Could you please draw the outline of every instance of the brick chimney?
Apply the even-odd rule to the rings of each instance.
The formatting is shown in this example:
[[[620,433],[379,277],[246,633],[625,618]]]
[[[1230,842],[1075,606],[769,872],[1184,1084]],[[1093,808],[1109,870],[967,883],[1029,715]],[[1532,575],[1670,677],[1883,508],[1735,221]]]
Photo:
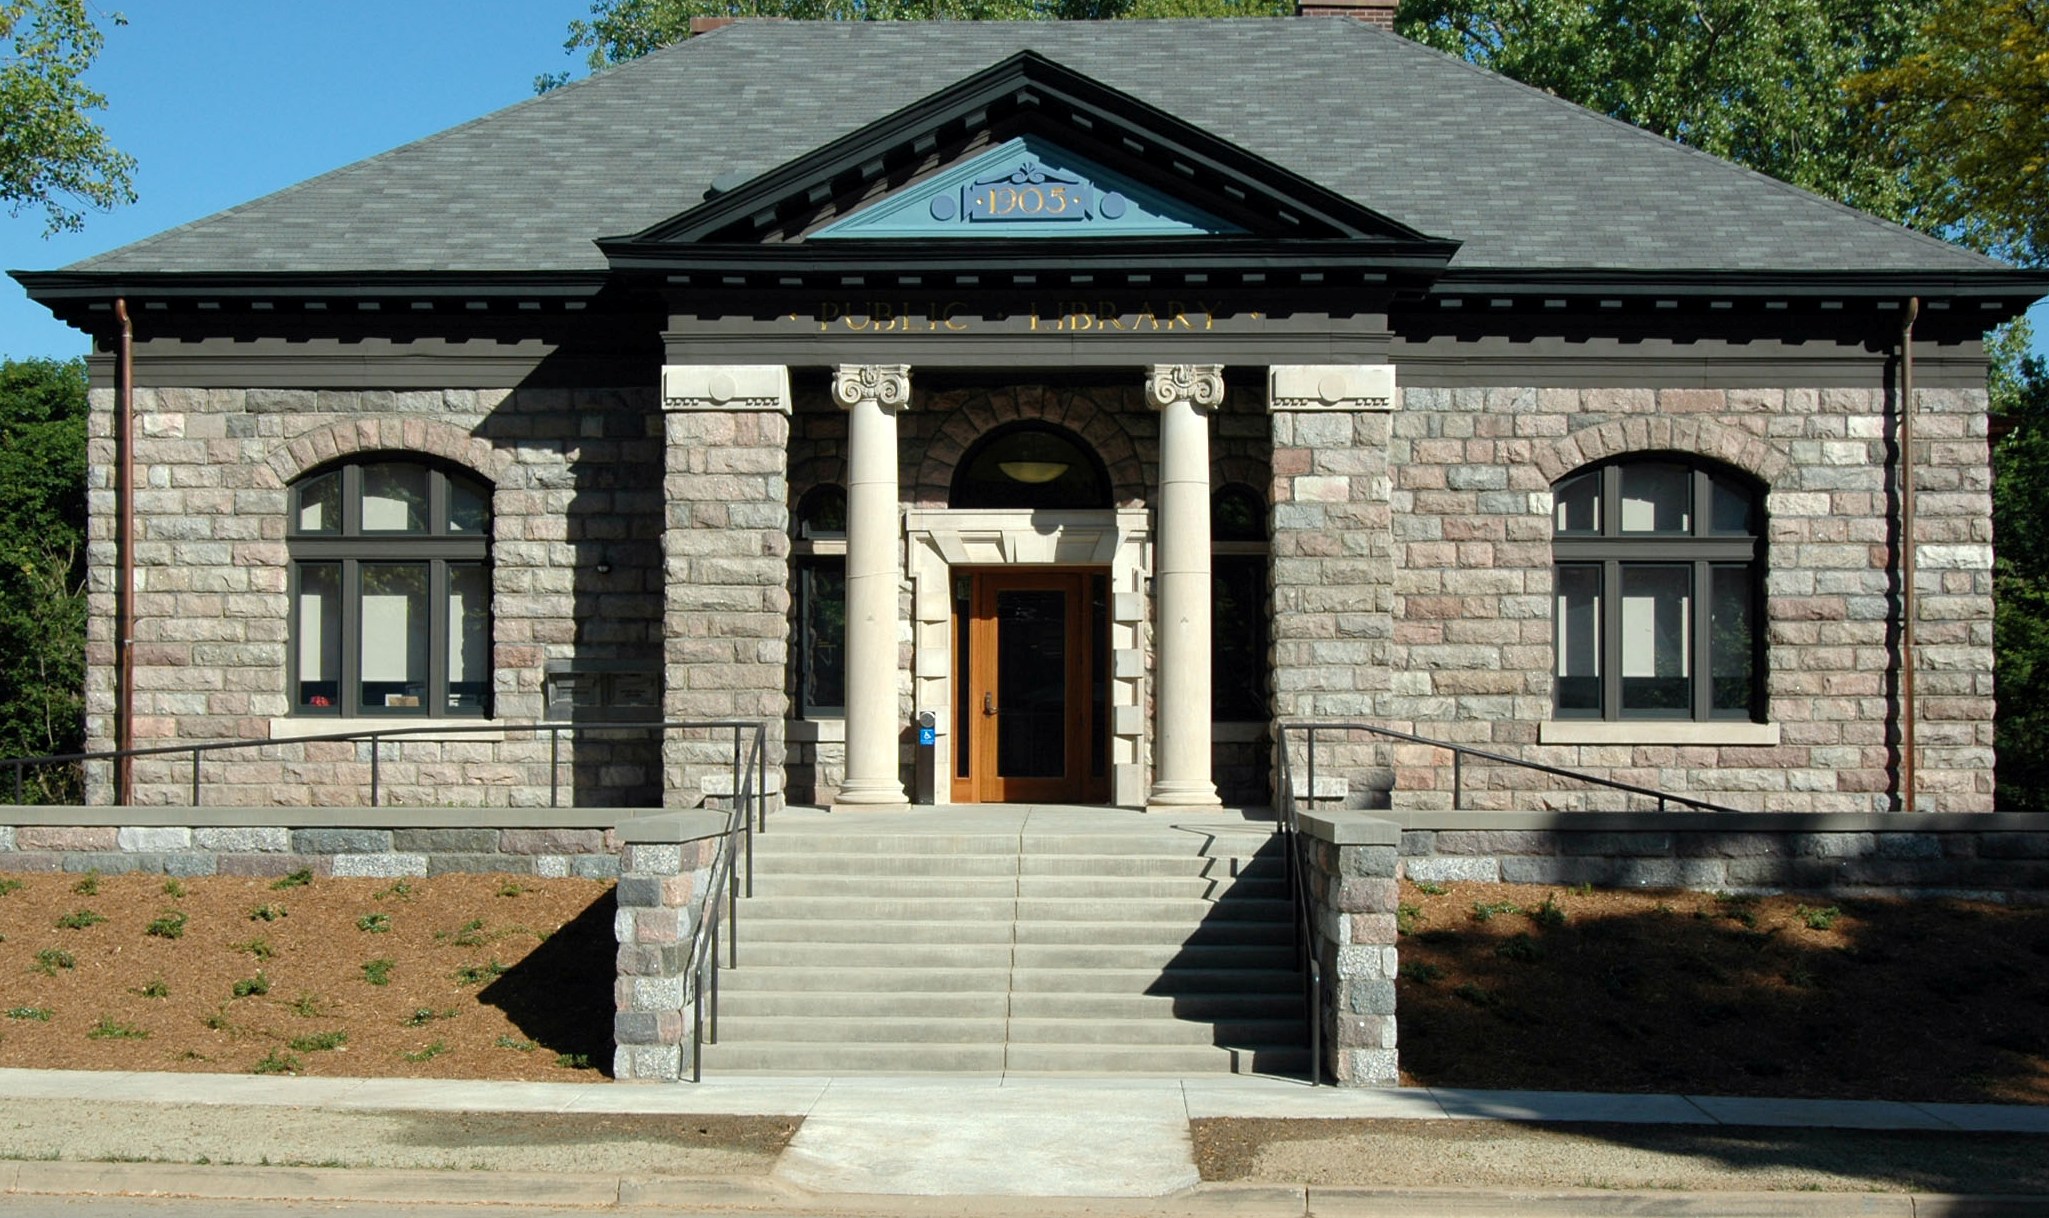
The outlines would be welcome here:
[[[688,36],[695,37],[732,24],[739,18],[728,16],[700,16],[691,17],[688,29]]]
[[[1331,16],[1351,18],[1385,29],[1392,29],[1399,0],[1298,0],[1296,12],[1298,16]]]

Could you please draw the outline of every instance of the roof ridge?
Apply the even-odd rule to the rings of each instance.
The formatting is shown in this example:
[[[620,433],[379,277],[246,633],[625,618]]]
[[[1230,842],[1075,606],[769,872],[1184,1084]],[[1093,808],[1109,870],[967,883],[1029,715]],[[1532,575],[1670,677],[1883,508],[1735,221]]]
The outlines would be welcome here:
[[[1370,35],[1438,58],[1496,84],[1510,87],[1574,114],[1604,123],[1663,149],[1683,153],[1716,167],[1771,186],[1804,202],[1821,204],[1892,236],[1905,234],[1928,246],[1952,253],[1964,253],[1980,259],[1989,267],[2007,268],[2012,265],[1949,241],[1862,210],[1841,201],[1808,190],[1748,166],[1667,137],[1636,124],[1581,105],[1545,90],[1386,30],[1350,20],[1349,24],[1370,31]]]

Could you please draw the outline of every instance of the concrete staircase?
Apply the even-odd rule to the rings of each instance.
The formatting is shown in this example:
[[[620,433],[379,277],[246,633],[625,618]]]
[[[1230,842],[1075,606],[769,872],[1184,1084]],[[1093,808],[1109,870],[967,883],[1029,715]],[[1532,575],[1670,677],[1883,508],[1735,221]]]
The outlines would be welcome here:
[[[705,1072],[989,1072],[1306,1073],[1307,1067],[1302,980],[1295,963],[1284,858],[1267,825],[1237,817],[1152,823],[1109,809],[1067,812],[1055,828],[1012,827],[999,813],[978,830],[976,808],[948,820],[919,817],[932,831],[908,833],[879,813],[832,817],[789,817],[756,839],[755,895],[739,905],[740,966],[720,974],[719,1043],[704,1047]]]

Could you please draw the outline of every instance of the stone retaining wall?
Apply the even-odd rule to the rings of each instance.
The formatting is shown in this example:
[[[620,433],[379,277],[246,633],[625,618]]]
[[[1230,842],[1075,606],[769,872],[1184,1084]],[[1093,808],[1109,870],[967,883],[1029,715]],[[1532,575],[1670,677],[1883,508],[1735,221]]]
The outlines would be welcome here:
[[[1397,828],[1385,822],[1365,817],[1340,815],[1332,818],[1303,817],[1309,887],[1323,986],[1323,1037],[1326,1068],[1339,1085],[1392,1086],[1399,1084],[1396,1026],[1397,931]]]
[[[695,1030],[694,979],[689,972],[692,935],[709,910],[716,917],[717,906],[710,882],[725,822],[723,813],[697,812],[637,819],[619,830],[623,843],[614,928],[618,944],[614,1028],[614,1078],[623,1081],[676,1081],[689,1070],[691,1041]]]
[[[501,872],[549,877],[611,878],[619,874],[620,837],[616,826],[650,814],[648,810],[614,809],[547,810],[531,814],[490,814],[463,808],[364,809],[336,811],[259,808],[71,808],[27,807],[0,809],[0,872],[145,872],[178,876],[229,875],[278,876],[306,868],[321,876],[395,877]]]

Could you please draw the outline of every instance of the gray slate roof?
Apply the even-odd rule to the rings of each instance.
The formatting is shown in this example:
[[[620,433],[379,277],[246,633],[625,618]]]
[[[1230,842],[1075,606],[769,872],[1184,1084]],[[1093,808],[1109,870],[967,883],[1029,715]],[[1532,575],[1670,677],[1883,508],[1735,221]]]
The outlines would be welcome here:
[[[1311,19],[1091,23],[740,23],[252,202],[67,267],[100,272],[570,271],[606,266],[592,239],[637,231],[697,204],[711,179],[736,169],[750,178],[1027,48],[1139,98],[1428,234],[1464,241],[1454,269],[1972,272],[2001,265],[1626,126],[1351,20]]]

